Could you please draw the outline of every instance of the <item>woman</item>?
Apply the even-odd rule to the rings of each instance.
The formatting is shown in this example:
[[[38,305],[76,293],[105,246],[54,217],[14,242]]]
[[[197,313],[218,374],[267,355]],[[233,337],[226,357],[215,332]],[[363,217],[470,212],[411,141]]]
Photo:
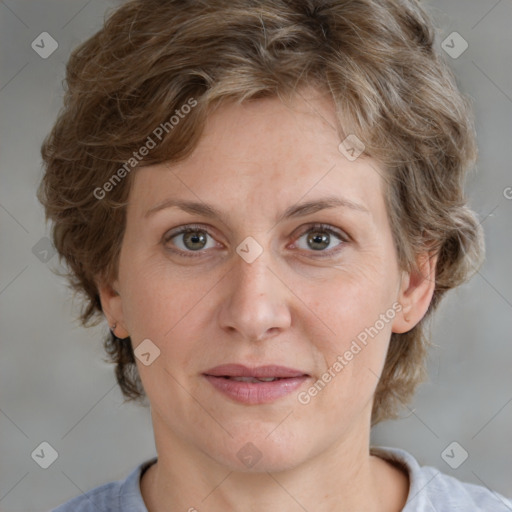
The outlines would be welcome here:
[[[111,331],[104,344],[116,367],[117,378],[126,399],[149,399],[158,457],[140,464],[124,481],[105,484],[61,506],[56,511],[301,510],[330,511],[504,511],[512,509],[511,501],[483,487],[466,484],[419,463],[403,449],[369,446],[371,426],[396,416],[423,378],[427,345],[424,325],[446,291],[466,281],[483,259],[482,233],[477,220],[464,201],[463,178],[477,156],[469,102],[458,91],[452,74],[434,50],[432,22],[417,2],[403,0],[291,1],[286,0],[197,2],[140,0],[125,3],[110,16],[103,29],[74,51],[68,63],[65,106],[42,150],[46,171],[39,195],[53,224],[54,244],[69,266],[71,283],[85,298],[82,322],[107,318]]]

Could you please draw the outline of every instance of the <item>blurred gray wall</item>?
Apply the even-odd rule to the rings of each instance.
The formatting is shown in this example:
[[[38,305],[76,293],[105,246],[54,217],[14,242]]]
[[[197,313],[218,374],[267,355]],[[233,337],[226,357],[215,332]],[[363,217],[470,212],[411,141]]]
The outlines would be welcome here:
[[[1,225],[0,274],[1,355],[0,360],[0,511],[44,511],[100,484],[125,477],[136,465],[155,454],[149,410],[123,403],[111,366],[105,363],[101,340],[107,325],[85,330],[75,320],[78,309],[63,281],[49,271],[60,266],[46,238],[48,233],[35,192],[41,173],[39,147],[60,109],[65,62],[72,48],[99,29],[106,11],[116,4],[97,0],[40,1],[0,0],[0,221]],[[459,57],[463,41],[452,36],[445,43],[452,54],[443,53],[457,76],[460,88],[474,100],[480,151],[477,171],[470,175],[467,190],[486,232],[487,261],[471,282],[447,296],[431,328],[435,346],[429,361],[429,381],[422,385],[411,408],[404,408],[403,419],[378,425],[372,433],[372,444],[401,447],[411,452],[422,465],[431,465],[462,480],[486,486],[512,498],[512,280],[511,276],[512,230],[512,182],[512,0],[432,0],[425,4],[438,23],[438,45],[455,31],[470,45]],[[45,441],[58,452],[58,459],[47,469],[40,468],[30,455]],[[465,449],[469,458],[454,470],[443,459],[442,452],[455,441],[455,456],[460,459]],[[47,31],[59,46],[49,57],[55,43],[42,33]]]

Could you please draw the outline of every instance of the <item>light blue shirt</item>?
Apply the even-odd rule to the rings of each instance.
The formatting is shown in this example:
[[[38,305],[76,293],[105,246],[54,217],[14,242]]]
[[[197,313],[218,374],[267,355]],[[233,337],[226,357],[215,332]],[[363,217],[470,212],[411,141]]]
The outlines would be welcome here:
[[[421,467],[413,456],[404,450],[396,448],[371,446],[370,453],[392,461],[401,465],[409,472],[410,486],[407,502],[401,512],[512,512],[512,500],[482,486],[462,482],[455,478],[442,473],[434,467],[426,466]],[[148,512],[143,500],[140,489],[140,477],[144,470],[157,460],[156,457],[137,466],[126,479],[105,484],[74,498],[50,512]]]

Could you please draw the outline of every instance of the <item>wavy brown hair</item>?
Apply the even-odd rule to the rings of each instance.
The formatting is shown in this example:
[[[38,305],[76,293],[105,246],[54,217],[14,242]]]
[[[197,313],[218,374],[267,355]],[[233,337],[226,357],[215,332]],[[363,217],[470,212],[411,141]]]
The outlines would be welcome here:
[[[80,319],[86,327],[103,319],[97,284],[101,280],[111,283],[115,278],[124,229],[127,200],[136,166],[178,161],[189,156],[198,143],[207,117],[221,101],[233,100],[240,102],[265,97],[291,98],[304,86],[312,86],[330,95],[336,108],[340,141],[350,132],[365,142],[365,154],[383,164],[387,209],[401,269],[415,270],[417,254],[430,249],[438,254],[433,298],[425,317],[406,334],[393,333],[383,371],[375,392],[371,424],[399,415],[400,405],[410,401],[418,384],[426,377],[425,362],[429,344],[426,322],[446,291],[466,281],[483,259],[482,231],[476,216],[467,206],[463,191],[465,174],[475,162],[477,153],[471,103],[459,90],[453,73],[434,46],[435,34],[432,20],[417,0],[131,0],[111,12],[102,29],[72,52],[67,65],[64,105],[41,150],[46,170],[37,194],[52,225],[53,242],[70,272],[66,274],[73,289],[84,298]],[[144,392],[136,368],[131,339],[122,340],[109,333],[104,345],[116,369],[117,380],[126,399],[144,399]],[[193,98],[198,103],[174,128],[165,131],[155,147],[99,199],[97,191],[107,183],[159,127]]]

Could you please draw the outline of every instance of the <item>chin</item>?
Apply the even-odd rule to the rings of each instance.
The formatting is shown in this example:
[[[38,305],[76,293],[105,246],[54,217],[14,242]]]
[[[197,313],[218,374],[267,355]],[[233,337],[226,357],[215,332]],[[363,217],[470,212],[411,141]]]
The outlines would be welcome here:
[[[277,438],[272,440],[267,432],[263,435],[245,435],[229,439],[227,444],[217,448],[214,453],[210,452],[211,456],[220,464],[235,472],[257,473],[270,472],[277,472],[289,470],[299,465],[308,457],[307,453],[298,450],[297,446],[303,446],[305,444],[292,442],[290,435],[287,440]]]

